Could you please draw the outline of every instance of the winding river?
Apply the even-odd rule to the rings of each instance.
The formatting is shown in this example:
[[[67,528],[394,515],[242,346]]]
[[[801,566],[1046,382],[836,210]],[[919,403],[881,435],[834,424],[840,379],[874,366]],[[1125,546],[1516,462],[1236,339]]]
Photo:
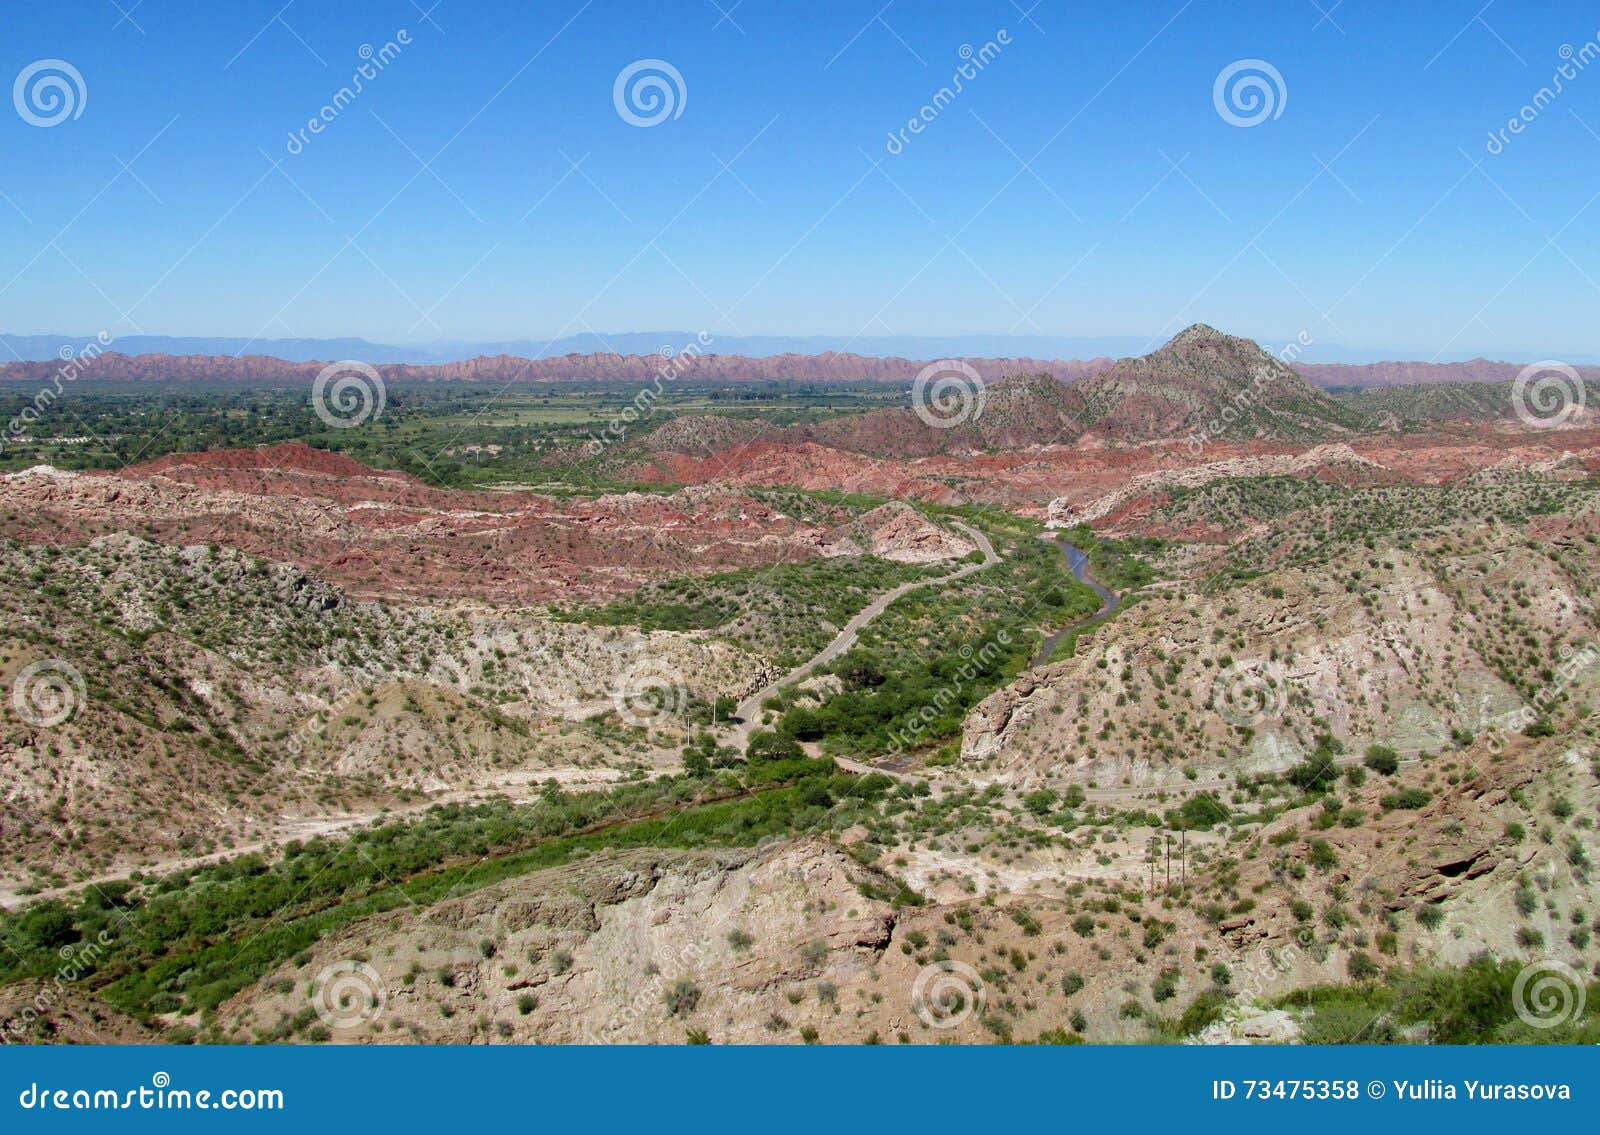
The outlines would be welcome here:
[[[1088,571],[1089,554],[1063,539],[1054,539],[1047,535],[1042,538],[1058,547],[1066,557],[1071,571],[1076,579],[1092,588],[1101,600],[1101,606],[1095,613],[1067,624],[1046,637],[1030,668],[1037,668],[1044,665],[1062,638],[1072,631],[1109,614],[1121,604],[1121,598],[1093,578]]]

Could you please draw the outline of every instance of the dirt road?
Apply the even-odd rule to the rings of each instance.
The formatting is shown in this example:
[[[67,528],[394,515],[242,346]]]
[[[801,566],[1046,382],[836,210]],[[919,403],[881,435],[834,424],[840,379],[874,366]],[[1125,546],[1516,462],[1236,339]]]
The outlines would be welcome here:
[[[963,523],[954,522],[954,526],[972,539],[985,558],[980,562],[967,564],[945,575],[931,579],[909,581],[876,598],[857,613],[821,651],[740,702],[735,711],[736,722],[725,739],[743,751],[751,735],[759,726],[758,719],[762,703],[784,686],[802,679],[817,669],[837,659],[854,646],[862,629],[883,613],[891,604],[910,591],[924,587],[951,583],[997,564],[1000,560],[988,538],[981,532]]]
[[[0,882],[0,905],[28,904],[67,896],[84,889],[126,879],[132,871],[139,870],[147,877],[160,877],[242,855],[272,850],[293,839],[304,840],[338,834],[375,823],[394,821],[426,811],[441,804],[463,803],[503,796],[515,804],[532,802],[542,794],[544,782],[553,778],[570,787],[614,782],[621,774],[611,769],[582,769],[573,767],[534,770],[512,774],[502,781],[441,792],[410,803],[376,811],[317,817],[285,818],[272,822],[273,836],[200,855],[176,856],[151,863],[130,863],[100,874],[81,877],[64,886],[23,895],[24,881],[12,877]]]

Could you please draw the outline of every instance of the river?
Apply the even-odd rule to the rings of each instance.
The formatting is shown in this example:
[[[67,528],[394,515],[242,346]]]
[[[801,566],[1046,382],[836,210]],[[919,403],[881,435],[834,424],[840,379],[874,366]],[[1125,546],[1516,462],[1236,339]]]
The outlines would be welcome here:
[[[1058,547],[1066,557],[1071,571],[1076,579],[1092,588],[1100,599],[1102,605],[1095,613],[1067,624],[1046,637],[1030,668],[1037,668],[1044,665],[1062,638],[1075,629],[1111,613],[1121,602],[1120,598],[1092,577],[1088,571],[1089,558],[1087,553],[1063,539],[1055,539],[1045,536],[1046,541]]]

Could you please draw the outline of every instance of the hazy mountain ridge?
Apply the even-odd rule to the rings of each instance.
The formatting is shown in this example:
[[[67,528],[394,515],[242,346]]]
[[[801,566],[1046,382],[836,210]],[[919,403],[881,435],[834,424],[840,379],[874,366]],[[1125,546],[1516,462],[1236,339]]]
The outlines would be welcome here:
[[[1018,357],[1064,361],[1130,357],[1146,353],[1159,336],[1129,335],[1078,336],[1037,334],[877,335],[735,335],[678,329],[672,330],[579,333],[546,340],[534,337],[399,344],[379,343],[358,336],[319,338],[275,338],[219,336],[0,333],[0,353],[16,361],[49,361],[77,351],[89,342],[109,340],[128,355],[221,356],[265,355],[293,363],[356,357],[372,364],[435,365],[503,355],[534,359],[590,354],[653,355],[698,341],[715,347],[718,353],[759,359],[783,355],[853,354],[870,358],[975,359]],[[1329,372],[1312,381],[1363,385],[1440,381],[1489,381],[1512,378],[1521,364],[1468,356],[1467,350],[1438,353],[1431,362],[1390,362],[1418,358],[1427,352],[1393,345],[1354,346],[1306,340],[1303,336],[1281,340],[1271,335],[1251,336],[1266,345],[1292,344],[1297,370]],[[1577,365],[1600,365],[1593,351],[1570,351],[1548,345],[1507,353],[1530,360],[1554,356]]]
[[[882,382],[909,383],[929,362],[846,354],[786,355],[758,358],[734,355],[659,355],[573,354],[554,358],[530,359],[506,355],[424,366],[381,364],[375,366],[386,382],[480,381],[493,382],[613,382],[645,385],[689,379],[702,382],[794,381],[836,383]],[[311,383],[327,361],[292,362],[263,355],[229,356],[128,355],[110,351],[79,364],[78,377],[106,381],[150,382],[175,381]],[[1047,373],[1061,380],[1074,380],[1111,365],[1113,360],[1055,361],[1021,358],[975,359],[970,363],[986,381],[1014,374]],[[0,381],[50,381],[67,363],[56,357],[48,361],[16,362],[0,366]]]
[[[718,382],[790,381],[840,383],[879,382],[908,383],[939,358],[962,358],[987,381],[1018,374],[1048,374],[1068,384],[1089,378],[1137,356],[1070,358],[929,353],[921,359],[862,352],[686,353],[695,337],[662,338],[655,351],[631,354],[602,351],[538,352],[536,344],[506,344],[508,351],[444,360],[418,360],[406,349],[382,347],[359,339],[335,340],[237,341],[239,349],[271,347],[275,353],[234,354],[224,350],[195,351],[188,340],[136,336],[112,341],[113,349],[78,363],[76,376],[105,381],[175,381],[309,383],[328,362],[354,359],[376,367],[387,382],[474,381],[499,382],[623,382],[644,384],[685,379]],[[1472,383],[1504,383],[1515,379],[1525,364],[1477,359],[1463,362],[1388,361],[1362,364],[1295,363],[1287,365],[1310,383],[1322,389]],[[20,360],[0,365],[0,382],[45,382],[66,366],[61,348],[75,356],[95,339],[45,336],[0,338]],[[1576,366],[1579,376],[1600,383],[1600,366]]]

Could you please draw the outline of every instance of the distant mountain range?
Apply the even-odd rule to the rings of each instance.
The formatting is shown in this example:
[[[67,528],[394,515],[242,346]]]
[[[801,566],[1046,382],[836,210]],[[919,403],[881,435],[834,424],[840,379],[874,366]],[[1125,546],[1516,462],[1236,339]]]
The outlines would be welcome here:
[[[908,359],[825,353],[820,355],[785,355],[761,357],[709,354],[668,359],[658,355],[578,354],[536,359],[505,355],[426,365],[374,363],[386,382],[612,382],[646,384],[687,379],[702,382],[790,381],[823,383],[862,382],[909,383],[927,363]],[[126,355],[112,350],[80,364],[76,377],[107,381],[287,384],[311,382],[325,363],[288,361],[267,356]],[[971,364],[985,380],[1020,374],[1049,374],[1065,382],[1079,379],[1112,365],[1113,360],[1059,361],[1025,358],[971,359]],[[0,380],[48,381],[66,364],[58,357],[42,361],[16,362],[0,366]]]
[[[676,353],[697,340],[699,333],[687,331],[587,333],[550,340],[460,341],[404,346],[375,343],[361,338],[295,339],[131,335],[114,338],[112,348],[125,355],[238,357],[266,356],[294,363],[356,359],[375,365],[436,365],[497,356],[544,359],[576,355],[658,355],[666,351]],[[1079,337],[1036,335],[888,336],[714,336],[707,336],[706,352],[757,359],[788,355],[809,356],[839,353],[871,358],[928,359],[1027,358],[1053,360],[1119,359],[1147,353],[1159,342],[1135,336]],[[48,361],[79,350],[97,336],[54,334],[26,335],[0,334],[0,358],[21,361]],[[1294,357],[1311,365],[1394,366],[1377,360],[1413,357],[1420,352],[1395,349],[1355,348],[1315,342],[1296,351]],[[1569,364],[1600,364],[1600,355],[1587,351],[1562,357]],[[1462,352],[1445,360],[1450,363],[1485,363]],[[1518,352],[1529,360],[1552,357],[1551,350]],[[1270,337],[1259,340],[1271,351],[1279,346]]]
[[[595,352],[534,359],[505,355],[434,364],[373,363],[386,382],[594,382],[648,385],[687,379],[698,382],[912,383],[928,361],[838,353],[757,357],[715,354],[669,360],[658,354],[621,355]],[[70,378],[117,382],[180,382],[273,385],[310,384],[325,362],[295,361],[263,355],[210,355],[126,354],[112,350],[74,366]],[[1455,363],[1390,362],[1356,365],[1299,363],[1289,368],[1251,344],[1253,355],[1324,390],[1508,383],[1520,372],[1520,364],[1479,359]],[[1146,391],[1129,412],[1157,408],[1151,400],[1151,358],[1165,366],[1172,358],[1160,353],[1119,360],[1106,357],[1072,360],[1025,357],[963,357],[987,383],[1008,376],[1050,376],[1070,385],[1106,372],[1144,372]],[[52,383],[69,364],[54,354],[43,360],[0,364],[0,382]],[[1578,375],[1592,383],[1600,382],[1600,367],[1578,367]],[[1155,414],[1162,420],[1189,419],[1168,405]],[[342,356],[372,363],[355,351]],[[1098,401],[1098,386],[1087,393],[1090,402]]]
[[[307,339],[265,339],[132,335],[115,338],[113,348],[127,355],[226,356],[263,355],[294,362],[358,359],[375,365],[394,364],[429,365],[500,356],[540,359],[577,355],[656,355],[679,352],[691,343],[704,342],[706,352],[755,358],[839,353],[888,358],[1001,357],[1074,358],[1119,357],[1147,350],[1148,342],[1133,336],[1091,338],[989,335],[953,337],[876,336],[853,339],[848,336],[712,336],[690,331],[587,333],[550,340],[461,341],[405,346],[375,343],[359,338]],[[0,335],[0,356],[25,362],[60,358],[63,351],[77,351],[95,335]]]

